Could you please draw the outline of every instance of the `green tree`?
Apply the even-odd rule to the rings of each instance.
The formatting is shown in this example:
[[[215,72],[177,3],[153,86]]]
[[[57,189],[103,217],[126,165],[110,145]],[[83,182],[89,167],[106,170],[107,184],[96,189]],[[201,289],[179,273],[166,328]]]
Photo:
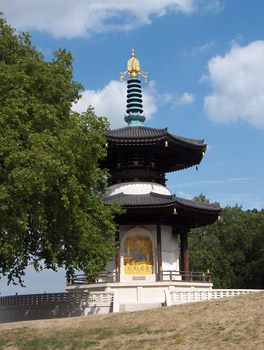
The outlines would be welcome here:
[[[249,211],[243,211],[241,207],[237,205],[234,207],[225,207],[222,212],[221,219],[212,225],[192,230],[189,237],[190,257],[190,266],[195,271],[202,271],[208,267],[213,274],[213,282],[215,288],[254,288],[247,276],[251,273],[249,267],[253,262],[254,253],[251,248],[255,246],[253,242],[256,238],[256,233],[260,234],[255,221],[257,214]],[[206,200],[202,195],[195,200]],[[261,253],[259,250],[260,257],[259,264],[261,261]]]
[[[71,111],[72,103],[78,101],[81,85],[73,81],[72,54],[63,50],[58,50],[50,62],[45,61],[41,53],[32,45],[29,34],[25,33],[17,33],[6,22],[0,14],[0,193],[0,274],[7,275],[9,281],[22,283],[25,268],[32,263],[37,271],[42,266],[55,270],[59,267],[65,267],[68,275],[72,274],[74,270],[82,270],[91,278],[95,279],[115,251],[114,236],[116,229],[113,216],[120,210],[116,206],[104,205],[103,196],[107,182],[107,173],[97,165],[106,156],[106,151],[102,146],[105,142],[105,131],[108,126],[106,119],[96,117],[91,107],[81,115]]]
[[[245,280],[248,288],[255,288],[264,289],[264,268],[263,270],[264,262],[264,210],[259,211],[255,209],[247,212],[251,219],[250,222],[250,233],[252,236],[252,243],[250,248],[247,252],[246,259],[246,264],[243,270]]]

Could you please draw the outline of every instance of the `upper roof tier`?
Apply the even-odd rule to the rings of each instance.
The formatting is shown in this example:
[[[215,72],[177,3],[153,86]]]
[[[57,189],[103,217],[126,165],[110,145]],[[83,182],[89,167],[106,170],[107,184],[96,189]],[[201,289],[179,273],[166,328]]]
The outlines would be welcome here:
[[[125,120],[129,126],[119,129],[111,130],[107,131],[107,141],[106,146],[108,149],[107,159],[103,162],[102,166],[109,169],[111,176],[109,180],[109,185],[126,182],[152,182],[165,185],[165,175],[166,173],[180,170],[191,167],[200,163],[204,155],[206,148],[206,144],[201,140],[188,138],[170,134],[167,129],[156,129],[143,126],[142,123],[146,120],[143,111],[143,102],[139,74],[147,79],[147,73],[141,72],[139,62],[136,58],[132,49],[132,58],[128,59],[127,71],[121,74],[121,81],[127,75],[129,75],[127,86],[127,106]]]
[[[169,133],[167,128],[162,129],[158,129],[142,126],[135,127],[126,127],[118,129],[110,130],[107,131],[107,137],[108,141],[114,142],[116,143],[120,142],[129,144],[136,143],[155,143],[161,140],[165,140],[180,144],[186,147],[190,147],[203,152],[206,150],[206,144],[204,144],[204,140],[188,138],[176,135]]]
[[[129,126],[124,128],[107,131],[107,148],[108,152],[107,157],[103,165],[110,170],[111,176],[110,185],[118,182],[141,181],[158,182],[156,183],[165,184],[165,173],[181,170],[199,164],[203,157],[207,145],[201,140],[193,139],[170,134],[167,129],[157,129],[141,126],[133,127]]]

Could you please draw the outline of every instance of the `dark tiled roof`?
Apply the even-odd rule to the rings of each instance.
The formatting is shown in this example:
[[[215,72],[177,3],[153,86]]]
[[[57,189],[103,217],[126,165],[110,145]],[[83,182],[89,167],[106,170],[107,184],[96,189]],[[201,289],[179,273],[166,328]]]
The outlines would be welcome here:
[[[167,128],[163,129],[157,129],[146,127],[139,126],[137,127],[126,127],[107,131],[107,136],[113,137],[116,138],[141,138],[152,137],[163,136],[167,134]]]
[[[195,201],[177,197],[177,199],[176,200],[179,205],[190,208],[200,210],[207,210],[215,212],[217,212],[221,211],[221,207],[216,203],[210,203]]]
[[[204,140],[194,139],[184,137],[171,134],[168,134],[171,138],[177,140],[175,141],[180,141],[186,143],[198,145],[203,145],[204,147],[205,143],[204,145]]]
[[[176,195],[163,195],[151,192],[150,194],[138,195],[126,195],[122,193],[116,195],[110,196],[105,197],[105,201],[108,202],[115,201],[120,204],[122,205],[129,206],[153,206],[157,205],[158,206],[163,205],[170,204],[174,203],[176,199]]]
[[[170,206],[181,207],[186,209],[190,209],[216,213],[220,212],[221,210],[220,206],[217,204],[206,203],[189,200],[177,197],[174,195],[164,195],[151,192],[152,193],[141,195],[126,195],[122,193],[116,195],[110,196],[105,197],[104,201],[107,203],[112,203],[110,202],[115,201],[125,207],[153,207]]]
[[[179,143],[188,144],[191,146],[199,146],[206,147],[203,140],[193,139],[179,136],[168,133],[167,128],[163,129],[157,129],[146,127],[140,126],[135,127],[126,127],[107,131],[107,138],[110,140],[121,140],[126,141],[124,140],[145,139],[159,139],[166,138]]]

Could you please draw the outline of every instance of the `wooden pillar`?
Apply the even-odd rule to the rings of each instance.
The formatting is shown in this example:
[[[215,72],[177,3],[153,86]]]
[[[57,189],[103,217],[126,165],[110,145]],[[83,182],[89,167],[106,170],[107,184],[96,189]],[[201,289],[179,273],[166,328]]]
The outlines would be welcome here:
[[[183,276],[183,280],[189,280],[189,263],[188,244],[188,228],[183,226],[180,232],[181,236],[181,270],[184,274]]]
[[[162,279],[162,259],[161,242],[161,225],[159,224],[157,224],[157,260],[158,266],[157,277],[157,281],[161,281]]]
[[[120,232],[119,229],[116,233],[115,237],[115,241],[117,245],[117,249],[115,257],[116,273],[116,282],[120,282],[120,241],[119,234],[120,236]]]

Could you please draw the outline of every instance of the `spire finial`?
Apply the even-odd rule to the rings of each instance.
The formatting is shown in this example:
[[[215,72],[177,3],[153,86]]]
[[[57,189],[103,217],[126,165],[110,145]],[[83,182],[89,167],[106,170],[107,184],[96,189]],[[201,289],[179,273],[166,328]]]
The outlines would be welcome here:
[[[141,71],[140,68],[139,60],[135,58],[134,48],[133,50],[132,48],[132,58],[129,59],[127,63],[127,71],[123,72],[125,73],[120,73],[120,78],[122,82],[124,78],[128,73],[130,77],[131,78],[138,78],[138,74],[142,76],[145,80],[146,83],[147,79],[147,74],[149,73]]]

